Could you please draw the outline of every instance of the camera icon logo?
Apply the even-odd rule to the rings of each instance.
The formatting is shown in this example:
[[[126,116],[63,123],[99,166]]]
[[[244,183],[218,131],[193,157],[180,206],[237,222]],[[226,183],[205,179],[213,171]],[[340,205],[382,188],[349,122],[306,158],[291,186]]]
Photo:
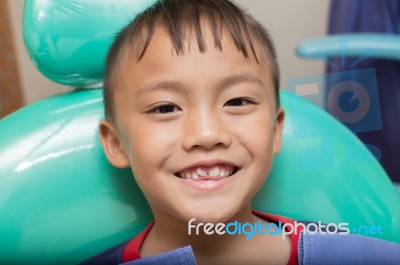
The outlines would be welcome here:
[[[288,79],[286,83],[288,91],[292,92],[298,96],[305,98],[328,111],[334,116],[348,127],[355,133],[373,131],[382,129],[382,123],[376,73],[374,69],[362,69],[360,70],[354,70],[330,73],[320,76],[309,76],[297,77]]]
[[[329,112],[342,121],[343,123],[350,124],[358,122],[367,115],[370,107],[370,97],[368,93],[364,87],[357,82],[348,80],[350,81],[343,81],[336,84],[331,90],[328,96],[328,100],[327,105]]]
[[[366,69],[352,70],[329,73],[323,75],[295,77],[287,80],[286,85],[287,90],[301,97],[305,98],[329,112],[356,134],[364,132],[374,131],[382,129],[382,122],[377,82],[375,69]],[[333,139],[316,139],[317,136],[310,133],[295,132],[294,137],[300,140],[308,140],[313,139],[321,141],[321,147],[319,152],[322,156],[322,151],[327,151],[332,150]],[[370,144],[365,144],[379,160],[381,155],[378,147]],[[306,158],[302,157],[299,159],[303,160]]]
[[[327,90],[326,107],[329,112],[348,127],[355,133],[373,131],[382,129],[382,123],[376,73],[374,69],[364,69],[360,70],[357,70],[327,74],[326,79]]]

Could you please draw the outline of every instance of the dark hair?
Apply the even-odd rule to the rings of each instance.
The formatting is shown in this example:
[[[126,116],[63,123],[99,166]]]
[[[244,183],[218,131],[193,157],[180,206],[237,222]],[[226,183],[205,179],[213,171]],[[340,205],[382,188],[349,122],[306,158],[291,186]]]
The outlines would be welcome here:
[[[256,60],[258,64],[259,62],[254,45],[256,43],[263,47],[267,58],[271,66],[275,91],[276,103],[278,108],[280,104],[279,95],[279,68],[273,43],[266,29],[250,15],[246,13],[243,9],[228,0],[159,0],[151,6],[138,15],[126,26],[118,33],[115,40],[108,51],[104,76],[104,97],[105,115],[107,119],[114,120],[114,115],[113,92],[116,81],[115,80],[120,62],[128,51],[131,57],[134,53],[138,62],[144,55],[154,33],[155,27],[161,25],[167,30],[169,34],[176,53],[180,55],[184,54],[184,44],[190,36],[186,33],[193,31],[197,39],[198,48],[202,53],[206,52],[206,45],[203,37],[202,28],[202,22],[206,21],[209,23],[214,39],[214,45],[216,49],[222,50],[222,46],[221,42],[223,29],[230,34],[237,48],[246,58],[249,57],[249,48]],[[252,41],[254,38],[256,42]]]

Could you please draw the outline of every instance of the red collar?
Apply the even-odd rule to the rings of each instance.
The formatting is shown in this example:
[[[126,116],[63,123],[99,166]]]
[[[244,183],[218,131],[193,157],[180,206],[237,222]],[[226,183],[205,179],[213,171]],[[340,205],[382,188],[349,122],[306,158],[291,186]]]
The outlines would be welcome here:
[[[123,251],[122,257],[124,262],[136,260],[141,258],[140,253],[140,249],[146,237],[150,231],[153,226],[155,222],[153,221],[139,234],[128,242]],[[300,225],[300,229],[295,235],[294,233],[290,234],[291,244],[291,250],[289,260],[287,264],[290,265],[298,265],[298,244],[300,233],[302,227]],[[294,225],[294,221],[288,218],[276,215],[268,214],[261,212],[252,210],[253,214],[262,219],[269,222],[275,223],[282,222],[282,225],[288,223]]]

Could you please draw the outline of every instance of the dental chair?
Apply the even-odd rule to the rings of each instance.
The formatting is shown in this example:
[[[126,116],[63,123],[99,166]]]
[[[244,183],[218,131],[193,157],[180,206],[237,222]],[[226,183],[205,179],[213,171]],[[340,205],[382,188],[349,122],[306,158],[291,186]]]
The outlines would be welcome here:
[[[142,193],[135,182],[130,169],[124,170],[115,168],[108,163],[100,145],[98,133],[98,123],[103,117],[101,82],[105,55],[114,35],[128,20],[153,1],[107,0],[51,0],[44,1],[26,0],[24,15],[24,37],[27,50],[38,69],[51,80],[76,87],[69,92],[45,99],[23,108],[0,121],[0,264],[75,264],[107,248],[132,237],[144,228],[152,219],[151,212]],[[319,221],[326,223],[347,222],[352,233],[360,233],[359,227],[382,226],[383,234],[371,232],[367,235],[400,243],[400,199],[389,179],[379,164],[362,143],[345,127],[324,111],[300,98],[282,91],[282,104],[286,111],[286,117],[282,151],[275,159],[271,174],[254,201],[254,209],[287,216],[300,220]]]

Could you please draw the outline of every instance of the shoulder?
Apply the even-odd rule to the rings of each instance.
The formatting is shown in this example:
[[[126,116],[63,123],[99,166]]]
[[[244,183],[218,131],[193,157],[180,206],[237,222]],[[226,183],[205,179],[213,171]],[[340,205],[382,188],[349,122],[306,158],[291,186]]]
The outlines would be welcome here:
[[[350,234],[326,234],[319,233],[311,234],[303,233],[299,241],[298,254],[299,252],[299,264],[399,264],[400,258],[400,244],[395,243],[375,238]]]
[[[270,222],[279,223],[282,227],[282,231],[286,230],[290,235],[292,242],[292,247],[291,256],[288,264],[298,264],[302,265],[321,264],[393,264],[399,264],[400,260],[400,244],[379,239],[360,235],[349,234],[350,230],[345,227],[331,225],[318,222],[295,220],[282,216],[253,211],[254,214],[261,218]]]

